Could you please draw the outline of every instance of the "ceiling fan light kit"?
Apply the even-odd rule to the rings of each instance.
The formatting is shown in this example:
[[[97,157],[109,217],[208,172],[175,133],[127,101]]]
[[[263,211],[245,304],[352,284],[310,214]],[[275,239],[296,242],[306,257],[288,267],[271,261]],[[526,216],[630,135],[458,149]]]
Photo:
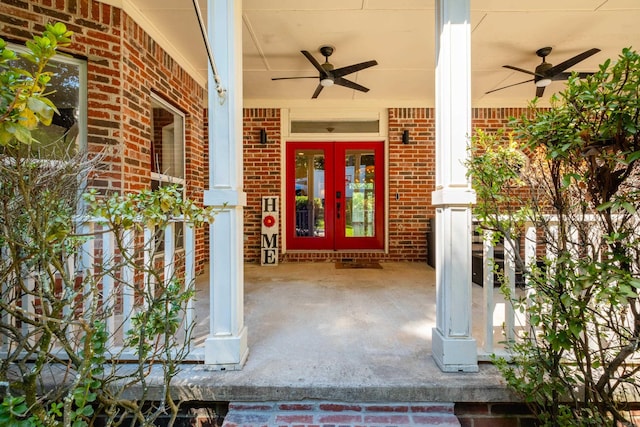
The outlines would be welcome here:
[[[553,80],[566,80],[570,77],[572,73],[566,70],[600,51],[597,47],[585,51],[555,66],[546,62],[546,58],[552,51],[552,47],[544,47],[536,50],[536,55],[542,59],[542,62],[532,71],[510,65],[503,65],[503,67],[509,69],[534,76],[532,79],[494,89],[484,93],[487,94],[526,83],[533,82],[536,87],[536,97],[542,97],[545,89]],[[581,72],[576,74],[581,78],[583,78],[594,73],[585,73]]]
[[[333,46],[325,45],[320,47],[319,51],[325,58],[325,62],[321,65],[307,50],[302,50],[301,52],[320,74],[316,77],[288,77],[272,78],[272,80],[285,80],[294,79],[317,78],[319,82],[311,99],[316,99],[324,88],[336,85],[345,87],[367,93],[369,89],[359,84],[345,78],[346,75],[354,73],[373,66],[377,65],[377,61],[372,60],[336,69],[327,59],[331,56],[335,49]]]
[[[328,87],[333,85],[334,83],[334,81],[330,78],[324,78],[320,80],[320,84],[324,87]]]
[[[552,81],[548,78],[543,78],[545,79],[541,79],[535,82],[536,87],[546,87],[550,85]]]

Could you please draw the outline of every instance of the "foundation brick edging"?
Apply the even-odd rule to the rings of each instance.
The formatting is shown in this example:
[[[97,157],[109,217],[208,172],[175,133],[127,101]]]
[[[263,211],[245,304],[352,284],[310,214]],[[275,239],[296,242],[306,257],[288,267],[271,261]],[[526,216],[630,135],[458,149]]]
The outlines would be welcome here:
[[[265,426],[292,427],[354,427],[383,426],[388,427],[421,426],[459,427],[460,423],[454,414],[454,405],[449,403],[394,403],[390,404],[372,403],[343,403],[316,401],[307,402],[240,402],[230,403],[228,412],[223,423],[223,427],[261,427]]]

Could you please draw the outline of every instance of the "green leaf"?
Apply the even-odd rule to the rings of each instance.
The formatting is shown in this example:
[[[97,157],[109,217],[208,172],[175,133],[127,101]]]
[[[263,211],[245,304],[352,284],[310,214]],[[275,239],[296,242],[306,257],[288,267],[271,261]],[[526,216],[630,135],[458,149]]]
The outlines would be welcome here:
[[[637,289],[639,289],[640,287],[640,279],[634,278],[630,278],[629,281],[629,285]]]
[[[23,126],[15,123],[12,127],[14,137],[20,142],[24,144],[31,144],[33,140],[30,130]]]
[[[576,323],[571,323],[569,326],[569,328],[572,334],[577,338],[579,338],[582,332],[582,328],[580,324]]]
[[[613,202],[609,201],[610,202],[606,202],[596,207],[597,211],[601,212],[611,208],[613,206]]]
[[[636,151],[630,154],[629,154],[625,160],[627,164],[631,163],[640,159],[640,151]]]
[[[636,209],[635,208],[631,203],[627,202],[622,202],[624,203],[621,203],[622,208],[623,208],[632,215],[636,213]]]

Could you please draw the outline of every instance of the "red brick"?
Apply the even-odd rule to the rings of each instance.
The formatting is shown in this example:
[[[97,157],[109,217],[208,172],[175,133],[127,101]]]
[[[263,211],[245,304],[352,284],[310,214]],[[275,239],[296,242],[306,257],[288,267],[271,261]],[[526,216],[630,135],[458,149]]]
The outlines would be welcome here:
[[[457,425],[458,421],[453,415],[439,415],[433,414],[431,415],[417,415],[413,416],[413,420],[414,424],[424,425],[452,426]]]
[[[318,421],[321,423],[357,423],[362,421],[362,417],[363,416],[359,415],[335,414],[337,415],[322,415],[318,416]]]
[[[287,415],[278,414],[276,417],[276,422],[281,423],[287,423],[291,424],[298,423],[308,424],[314,422],[313,415],[291,415],[287,414]]]
[[[285,411],[307,411],[315,409],[315,405],[313,404],[291,403],[282,403],[277,405],[277,409]]]
[[[410,405],[410,411],[414,413],[452,413],[453,415],[454,409],[454,405],[442,405],[426,404],[424,405]]]
[[[364,420],[365,424],[373,423],[378,424],[410,424],[410,419],[408,415],[365,415]]]
[[[371,405],[364,408],[368,412],[400,412],[405,413],[409,411],[409,407],[407,406],[389,405]]]
[[[319,409],[323,411],[331,411],[335,412],[348,411],[353,411],[358,412],[362,411],[362,406],[358,405],[338,404],[331,403],[329,404],[320,404]]]

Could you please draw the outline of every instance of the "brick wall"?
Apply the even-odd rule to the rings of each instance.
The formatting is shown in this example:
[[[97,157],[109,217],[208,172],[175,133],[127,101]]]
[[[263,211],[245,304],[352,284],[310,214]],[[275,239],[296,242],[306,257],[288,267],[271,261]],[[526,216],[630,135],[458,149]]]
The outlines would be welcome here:
[[[261,209],[261,201],[263,196],[280,196],[282,179],[281,162],[281,156],[280,109],[244,109],[243,141],[243,156],[244,190],[247,194],[247,205],[244,211],[245,233],[244,249],[246,262],[260,262],[260,239],[262,214]],[[260,129],[265,129],[267,133],[267,144],[260,143]],[[282,247],[282,236],[278,235],[278,248]],[[283,200],[280,200],[280,212],[284,208]],[[278,227],[282,231],[282,223]]]
[[[123,178],[125,191],[136,191],[149,187],[152,160],[151,155],[152,130],[151,125],[151,93],[155,94],[185,114],[185,165],[186,197],[201,203],[204,190],[207,166],[204,161],[205,144],[206,139],[203,113],[206,103],[206,93],[175,60],[168,55],[152,38],[129,17],[124,14],[122,37],[122,122],[124,171]],[[207,244],[204,228],[196,230],[197,249],[196,273],[202,272],[208,257]]]
[[[435,210],[431,203],[431,194],[435,187],[435,109],[423,108],[389,108],[388,175],[389,179],[388,216],[389,253],[360,251],[350,252],[289,252],[280,258],[289,261],[320,261],[347,258],[358,258],[390,260],[426,261],[428,252],[426,235],[429,230],[429,219],[435,217]],[[244,112],[244,186],[248,196],[248,204],[245,214],[245,261],[250,262],[259,261],[260,237],[260,197],[267,194],[280,194],[282,182],[280,135],[279,109],[251,109]],[[516,117],[526,113],[528,109],[506,108],[475,108],[473,112],[472,127],[493,131],[507,126],[511,117]],[[268,129],[269,143],[263,147],[259,142],[259,128]],[[409,144],[402,143],[403,130],[409,130]],[[281,201],[281,210],[285,206]]]
[[[389,110],[389,200],[389,252],[392,259],[416,261],[425,261],[427,256],[427,245],[426,234],[428,230],[428,219],[435,216],[435,210],[431,203],[431,194],[435,187],[435,118],[433,109],[419,108],[394,108]],[[403,144],[402,135],[404,130],[409,130],[409,144]]]
[[[88,80],[88,128],[87,140],[89,153],[100,153],[104,156],[90,183],[94,187],[106,191],[136,191],[150,187],[151,156],[150,143],[150,116],[151,112],[150,95],[152,91],[185,113],[185,145],[187,196],[198,201],[202,199],[206,171],[204,155],[205,147],[204,107],[206,103],[206,92],[156,43],[120,9],[92,0],[79,1],[73,0],[2,1],[0,5],[0,37],[20,44],[43,30],[46,23],[56,21],[64,22],[74,33],[72,46],[61,50],[86,60]],[[200,271],[208,256],[202,230],[198,230],[198,264]]]

